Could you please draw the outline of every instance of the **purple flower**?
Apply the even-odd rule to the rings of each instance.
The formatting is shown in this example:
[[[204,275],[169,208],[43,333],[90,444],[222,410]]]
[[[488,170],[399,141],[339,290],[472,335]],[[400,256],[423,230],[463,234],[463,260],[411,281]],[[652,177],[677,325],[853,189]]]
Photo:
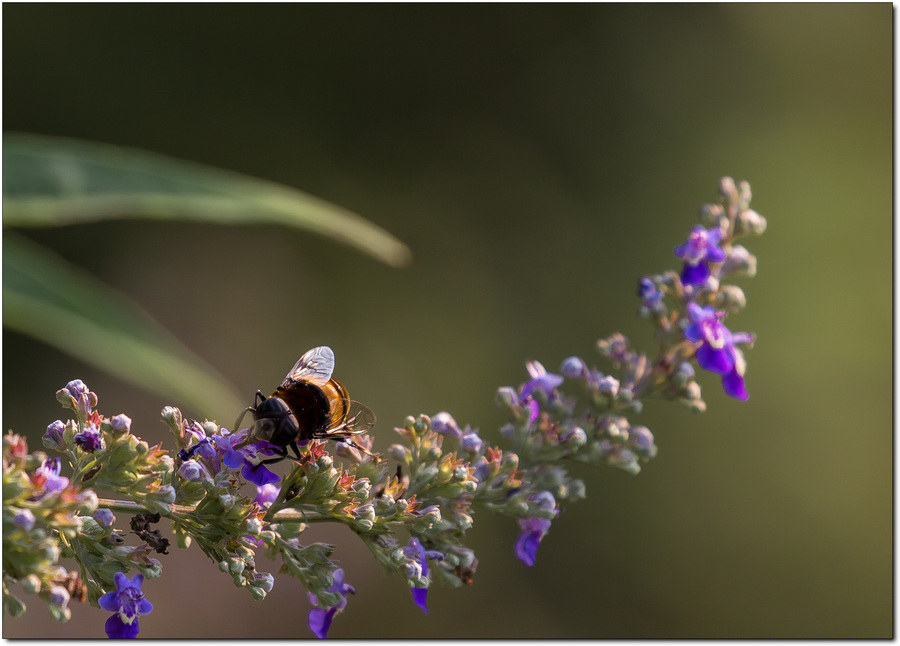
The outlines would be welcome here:
[[[117,572],[114,577],[116,592],[108,592],[99,598],[98,602],[101,609],[114,613],[106,622],[105,629],[109,638],[117,639],[124,638],[135,638],[139,632],[138,617],[150,613],[153,609],[152,604],[145,599],[141,588],[144,578],[140,573],[136,574],[130,580],[123,572]]]
[[[78,400],[81,395],[86,394],[90,392],[88,388],[81,379],[76,379],[68,382],[65,388],[69,395]]]
[[[484,441],[481,439],[476,431],[470,431],[465,433],[462,437],[460,445],[465,452],[476,453],[481,450]]]
[[[267,507],[276,500],[280,491],[280,487],[271,483],[257,487],[257,495],[254,501],[262,508],[266,508]]]
[[[233,447],[246,438],[247,434],[242,432],[227,434],[227,430],[222,429],[222,434],[213,435],[212,439],[220,450],[224,452],[223,461],[226,467],[233,469],[241,468],[243,477],[248,481],[256,485],[261,486],[278,481],[280,477],[256,461],[262,457],[275,454],[277,447],[265,441],[256,442],[237,449]]]
[[[572,356],[565,359],[560,366],[560,370],[564,376],[575,379],[584,378],[587,373],[587,368],[583,360],[576,356]]]
[[[111,527],[115,521],[115,517],[112,511],[107,508],[101,508],[96,511],[93,516],[94,520],[102,527],[107,528]]]
[[[109,420],[113,430],[122,435],[126,434],[130,431],[130,427],[132,422],[131,418],[124,414],[118,414]]]
[[[87,427],[84,432],[79,433],[74,436],[74,443],[87,453],[91,453],[101,448],[102,448],[101,436],[98,429],[92,425]]]
[[[13,523],[26,531],[30,531],[33,527],[35,522],[35,518],[32,512],[28,509],[18,509],[15,513]]]
[[[43,438],[44,444],[51,444],[61,451],[65,451],[65,443],[63,435],[65,429],[65,425],[61,420],[57,420],[48,425]]]
[[[539,518],[527,518],[519,520],[519,524],[522,530],[515,546],[516,556],[528,566],[533,566],[535,561],[536,552],[540,542],[549,529],[551,524],[551,520]]]
[[[541,363],[534,361],[530,361],[525,365],[531,377],[531,379],[521,386],[520,396],[523,400],[529,397],[534,390],[540,390],[547,394],[548,396],[552,394],[553,390],[563,383],[564,379],[562,376],[547,372]]]
[[[185,460],[178,470],[178,474],[186,480],[189,481],[199,481],[204,480],[210,477],[205,467],[197,461],[192,459]]]
[[[326,638],[334,616],[343,610],[347,603],[346,594],[355,594],[356,590],[348,584],[344,583],[344,570],[339,568],[333,571],[333,580],[327,591],[338,594],[341,598],[338,604],[326,610],[316,607],[310,610],[308,616],[308,625],[311,631],[320,639]],[[307,594],[312,605],[318,605],[318,598],[313,593]]]
[[[32,476],[32,482],[45,492],[57,492],[61,491],[67,487],[69,483],[69,479],[59,475],[61,466],[60,458],[49,458],[44,460],[40,467],[37,468]]]
[[[420,541],[416,538],[412,536],[407,547],[403,548],[404,553],[409,557],[413,557],[421,568],[421,577],[428,577],[428,569],[427,560],[432,559],[440,561],[445,557],[441,552],[433,550],[425,550]],[[413,587],[411,591],[415,605],[416,604],[428,615],[427,600],[428,588],[417,588]]]
[[[664,294],[659,291],[654,281],[647,277],[643,277],[640,281],[638,290],[638,294],[642,300],[643,306],[649,310],[654,311],[658,309]]]
[[[698,225],[692,229],[685,243],[675,248],[675,255],[685,261],[681,276],[682,284],[697,286],[705,284],[710,275],[709,262],[724,262],[726,258],[726,252],[718,247],[722,234],[721,228],[707,229]]]
[[[432,420],[431,426],[434,431],[442,435],[450,436],[457,440],[461,438],[461,432],[455,419],[448,412],[439,412]]]
[[[749,396],[745,386],[743,376],[745,369],[745,364],[742,353],[734,345],[738,343],[748,343],[752,341],[752,335],[745,333],[733,333],[720,321],[726,314],[717,311],[711,306],[701,307],[695,303],[688,303],[687,312],[691,323],[684,331],[685,338],[692,342],[701,344],[695,355],[699,366],[707,370],[723,376],[722,383],[725,393],[740,400],[747,400]]]

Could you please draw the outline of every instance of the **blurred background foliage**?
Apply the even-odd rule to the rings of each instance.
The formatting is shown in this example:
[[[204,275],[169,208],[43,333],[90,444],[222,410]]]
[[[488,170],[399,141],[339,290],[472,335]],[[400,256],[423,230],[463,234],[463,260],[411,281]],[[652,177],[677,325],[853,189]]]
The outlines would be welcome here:
[[[702,381],[710,412],[698,417],[677,406],[651,403],[637,420],[653,429],[661,454],[638,476],[583,469],[589,499],[564,510],[528,569],[514,557],[515,523],[480,513],[468,540],[481,559],[475,584],[464,590],[433,588],[428,617],[413,605],[402,581],[387,580],[349,530],[317,527],[314,539],[332,541],[357,593],[331,631],[332,637],[888,637],[892,635],[892,7],[886,4],[574,5],[4,5],[4,130],[67,136],[138,148],[286,184],[358,213],[410,246],[414,257],[405,270],[389,266],[325,238],[266,223],[245,227],[126,220],[17,231],[129,296],[249,399],[256,389],[271,390],[308,347],[329,343],[337,354],[337,376],[379,416],[375,446],[385,450],[404,415],[447,410],[493,439],[503,416],[492,400],[497,386],[521,383],[527,358],[554,368],[571,353],[594,359],[594,340],[618,329],[651,351],[649,326],[635,316],[638,277],[678,266],[673,255],[724,173],[750,182],[770,230],[747,246],[760,258],[757,278],[742,281],[749,305],[727,325],[759,334],[748,357],[748,404],[726,399],[714,377]],[[144,585],[156,611],[141,622],[143,637],[306,637],[306,598],[299,583],[281,576],[267,601],[253,602],[191,548],[164,557],[164,577]],[[62,414],[52,394],[76,376],[99,393],[101,412],[130,414],[137,434],[152,442],[167,439],[158,415],[170,401],[15,332],[3,331],[3,426],[27,435],[35,448],[46,425]],[[76,606],[69,624],[57,624],[35,603],[23,619],[4,621],[3,637],[102,637],[105,613]],[[238,412],[225,404],[214,417],[229,425]]]

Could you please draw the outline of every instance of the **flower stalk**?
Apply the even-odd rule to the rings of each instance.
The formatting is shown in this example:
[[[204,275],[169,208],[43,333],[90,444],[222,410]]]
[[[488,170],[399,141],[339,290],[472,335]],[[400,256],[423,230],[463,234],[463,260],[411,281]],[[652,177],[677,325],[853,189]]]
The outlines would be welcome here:
[[[305,440],[288,470],[270,463],[283,449],[259,438],[256,424],[229,430],[212,421],[186,420],[178,408],[167,405],[161,413],[175,447],[151,446],[132,433],[132,420],[122,413],[108,418],[97,411],[99,397],[80,380],[71,381],[55,395],[75,419],[52,421],[43,437],[43,446],[60,457],[29,451],[24,438],[11,432],[3,438],[3,607],[13,617],[27,609],[15,590],[40,597],[57,621],[71,617],[70,601],[86,602],[109,613],[104,629],[111,638],[132,638],[139,634],[139,619],[154,610],[142,587],[161,576],[171,537],[180,549],[195,543],[223,574],[260,601],[273,589],[275,576],[257,569],[256,554],[261,549],[280,563],[280,573],[298,578],[309,593],[308,627],[318,637],[325,637],[357,591],[334,555],[335,546],[303,540],[309,524],[335,522],[351,528],[386,571],[409,587],[413,605],[428,613],[428,591],[435,580],[455,588],[472,584],[479,560],[464,542],[479,513],[491,512],[510,518],[521,531],[511,550],[527,567],[536,566],[539,547],[570,504],[586,497],[586,484],[568,473],[573,461],[637,474],[658,453],[653,432],[632,420],[649,400],[677,401],[700,413],[705,409],[696,368],[715,374],[727,396],[747,400],[745,349],[755,342],[754,334],[732,331],[724,322],[746,306],[744,291],[726,280],[755,275],[757,259],[734,240],[764,232],[766,220],[750,208],[750,185],[722,178],[719,202],[701,207],[701,221],[673,251],[683,267],[644,277],[638,282],[639,314],[654,326],[655,357],[639,352],[619,332],[597,342],[604,371],[577,355],[564,359],[555,371],[534,360],[525,364],[527,378],[520,386],[499,388],[495,397],[509,418],[496,435],[459,423],[449,412],[406,417],[385,455],[373,452],[372,437],[355,433],[330,448],[335,436]],[[59,559],[74,558],[79,571],[66,572]],[[130,533],[116,526],[116,514],[129,518]]]

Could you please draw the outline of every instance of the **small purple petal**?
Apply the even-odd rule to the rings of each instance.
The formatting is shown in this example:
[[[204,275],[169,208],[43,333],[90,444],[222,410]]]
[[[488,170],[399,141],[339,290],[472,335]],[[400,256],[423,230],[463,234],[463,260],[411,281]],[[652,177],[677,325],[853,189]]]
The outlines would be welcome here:
[[[331,623],[337,610],[333,608],[327,611],[318,608],[314,608],[309,611],[308,618],[308,625],[310,629],[317,638],[323,639],[327,638]]]
[[[518,521],[522,531],[516,543],[515,549],[517,557],[529,566],[533,566],[535,562],[536,552],[540,542],[548,530],[551,524],[550,520],[535,518],[529,518]]]
[[[724,375],[722,379],[722,385],[726,394],[739,400],[744,401],[749,400],[749,395],[746,389],[743,377],[735,369]]]
[[[723,262],[727,259],[727,255],[725,251],[717,247],[710,247],[707,252],[707,256],[706,260],[709,262]]]
[[[132,639],[136,638],[139,632],[139,627],[137,619],[129,623],[124,623],[118,613],[110,616],[105,623],[105,630],[108,637],[112,639]]]
[[[262,464],[252,465],[245,462],[242,472],[243,477],[248,481],[258,486],[262,486],[279,481],[280,477],[271,471]]]
[[[21,509],[16,511],[14,518],[13,523],[26,531],[30,531],[33,527],[35,523],[35,518],[33,513],[28,509]]]
[[[704,340],[704,335],[702,326],[698,323],[695,323],[688,326],[684,331],[684,335],[686,339],[692,342],[699,342]]]
[[[529,422],[533,423],[538,417],[540,412],[540,408],[538,402],[532,399],[525,402],[525,406],[529,409]]]
[[[710,270],[706,261],[701,261],[695,265],[685,261],[681,274],[681,281],[683,285],[701,286],[705,284],[710,275]]]
[[[257,486],[257,495],[254,501],[262,507],[266,507],[276,500],[280,491],[279,487],[271,483],[265,485]]]
[[[415,604],[419,607],[427,614],[429,613],[427,606],[427,600],[428,588],[414,588],[411,590],[413,598]]]
[[[111,592],[107,592],[98,599],[98,603],[101,609],[110,612],[117,612],[121,606],[121,602],[119,599],[118,592],[113,591]]]
[[[733,355],[727,348],[717,349],[713,348],[705,342],[696,352],[697,363],[703,368],[714,373],[723,375],[731,371],[734,366],[734,360]]]

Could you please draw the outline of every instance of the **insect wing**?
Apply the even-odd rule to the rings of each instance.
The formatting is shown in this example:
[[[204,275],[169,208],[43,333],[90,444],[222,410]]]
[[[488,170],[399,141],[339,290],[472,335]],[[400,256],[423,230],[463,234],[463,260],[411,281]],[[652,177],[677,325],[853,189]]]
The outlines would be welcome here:
[[[365,433],[375,425],[376,418],[373,412],[366,406],[356,401],[347,399],[336,399],[331,402],[331,420],[327,428],[327,434],[343,437]]]
[[[308,382],[321,387],[330,380],[334,369],[335,357],[331,348],[327,346],[319,346],[308,351],[300,358],[282,382],[280,387],[285,388],[293,383],[302,382]]]

